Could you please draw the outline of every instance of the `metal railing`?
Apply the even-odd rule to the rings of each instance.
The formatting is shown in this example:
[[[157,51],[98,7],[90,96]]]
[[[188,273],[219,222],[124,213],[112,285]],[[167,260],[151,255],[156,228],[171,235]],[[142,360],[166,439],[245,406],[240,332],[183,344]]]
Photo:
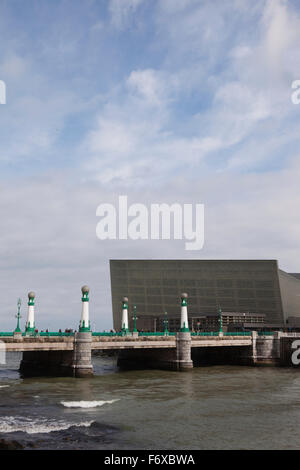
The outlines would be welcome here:
[[[43,332],[33,332],[28,336],[51,337],[69,337],[75,335],[75,331],[67,332]],[[118,332],[92,332],[92,336],[107,337],[117,337],[128,336],[132,335],[132,332],[126,332],[120,331]],[[171,332],[167,331],[159,332],[141,332],[137,332],[139,337],[146,336],[153,336],[157,337],[164,336],[175,336],[178,332]],[[251,336],[252,332],[250,331],[245,331],[241,332],[223,332],[223,336]],[[191,336],[219,336],[219,331],[212,331],[210,332],[191,332]],[[261,331],[257,333],[260,336],[273,336],[275,331]],[[0,332],[0,337],[14,337],[14,332]],[[300,333],[288,332],[287,334],[291,336],[299,336]],[[26,332],[22,332],[22,336],[26,336]]]
[[[222,334],[225,336],[251,336],[252,334],[252,332],[226,332]]]
[[[126,334],[122,332],[92,332],[92,336],[103,336],[110,337],[123,336]]]
[[[191,336],[219,336],[220,333],[217,331],[213,331],[215,332],[193,332],[192,331]],[[250,332],[223,332],[223,336],[251,336],[252,333]]]
[[[39,332],[35,333],[35,336],[48,337],[65,337],[74,336],[75,333],[73,332]]]
[[[274,336],[274,332],[272,331],[267,331],[265,332],[258,332],[258,335],[261,336]]]
[[[44,337],[59,337],[74,336],[74,332],[32,332],[27,336],[35,337],[39,336]],[[0,337],[13,337],[15,333],[13,332],[0,332]],[[21,333],[23,337],[26,336],[26,332],[23,332]]]
[[[218,336],[219,334],[219,332],[215,331],[213,332],[193,332],[192,331],[191,336]]]
[[[140,332],[139,331],[138,336],[175,336],[176,334],[176,332]]]

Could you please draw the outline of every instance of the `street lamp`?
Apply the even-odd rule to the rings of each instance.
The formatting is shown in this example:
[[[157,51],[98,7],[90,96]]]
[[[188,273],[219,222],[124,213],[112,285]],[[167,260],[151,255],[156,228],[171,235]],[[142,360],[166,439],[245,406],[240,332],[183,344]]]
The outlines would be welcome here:
[[[220,305],[219,308],[219,333],[222,333],[222,311]]]
[[[21,318],[22,318],[20,314],[21,300],[21,298],[19,298],[17,304],[18,308],[18,312],[16,316],[15,316],[17,319],[17,326],[15,330],[15,332],[16,332],[20,333],[21,331],[19,324],[20,317]]]
[[[136,313],[136,305],[133,306],[134,314],[133,318],[134,320],[134,327],[133,332],[137,332],[138,331],[137,329],[136,322],[137,318]]]
[[[165,328],[164,331],[165,336],[169,335],[168,334],[167,324],[168,324],[167,316],[167,312],[165,312],[164,325]]]

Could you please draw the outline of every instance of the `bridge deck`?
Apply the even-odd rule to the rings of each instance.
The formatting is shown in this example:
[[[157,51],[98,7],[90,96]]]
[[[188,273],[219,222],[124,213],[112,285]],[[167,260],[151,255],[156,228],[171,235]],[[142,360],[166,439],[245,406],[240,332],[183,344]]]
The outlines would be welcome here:
[[[32,338],[28,337],[25,337],[21,340],[15,340],[11,337],[9,338],[1,337],[1,342],[4,342],[6,351],[14,351],[18,352],[33,351],[72,351],[74,348],[74,338],[70,337],[52,338],[36,337]]]
[[[175,336],[158,336],[134,337],[119,337],[93,336],[91,346],[92,350],[110,350],[133,349],[149,349],[176,348],[176,340]],[[6,351],[15,351],[19,352],[28,351],[69,351],[74,349],[74,337],[37,337],[25,337],[17,340],[12,337],[1,337],[1,341],[5,344]],[[191,341],[191,347],[208,347],[237,346],[247,346],[252,344],[252,339],[249,335],[244,337],[234,336],[192,336]]]

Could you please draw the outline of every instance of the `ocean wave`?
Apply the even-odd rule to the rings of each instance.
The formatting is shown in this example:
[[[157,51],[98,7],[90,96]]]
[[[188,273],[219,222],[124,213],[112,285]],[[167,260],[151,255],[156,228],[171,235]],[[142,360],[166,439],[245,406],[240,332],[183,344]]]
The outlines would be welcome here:
[[[111,404],[119,400],[120,399],[112,399],[114,400],[102,401],[63,401],[59,402],[65,407],[70,408],[93,408],[105,405],[106,404]]]
[[[72,427],[90,427],[95,421],[90,421],[77,423],[73,422],[68,422],[60,420],[50,420],[47,418],[34,419],[23,417],[18,417],[6,416],[1,417],[0,426],[0,433],[4,433],[23,432],[29,434],[35,434],[50,433],[50,432],[66,430]]]

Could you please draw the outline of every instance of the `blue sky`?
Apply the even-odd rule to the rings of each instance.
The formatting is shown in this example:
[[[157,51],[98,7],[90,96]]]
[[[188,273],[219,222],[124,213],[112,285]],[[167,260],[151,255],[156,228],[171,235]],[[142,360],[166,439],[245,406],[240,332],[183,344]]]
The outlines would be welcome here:
[[[7,85],[7,105],[0,105],[0,206],[2,225],[0,232],[0,278],[5,295],[0,316],[3,327],[11,328],[18,296],[22,297],[25,317],[26,291],[36,290],[40,328],[76,327],[80,316],[80,286],[87,283],[91,286],[91,316],[96,328],[110,328],[111,312],[108,262],[109,258],[276,258],[284,270],[300,271],[299,248],[299,119],[300,107],[291,103],[291,83],[300,78],[300,10],[297,1],[271,0],[259,1],[157,0],[0,0],[0,77]],[[115,202],[119,194],[127,194],[130,201],[148,204],[158,202],[205,203],[205,246],[200,252],[186,253],[183,243],[172,241],[102,242],[96,238],[96,208],[102,202]]]

